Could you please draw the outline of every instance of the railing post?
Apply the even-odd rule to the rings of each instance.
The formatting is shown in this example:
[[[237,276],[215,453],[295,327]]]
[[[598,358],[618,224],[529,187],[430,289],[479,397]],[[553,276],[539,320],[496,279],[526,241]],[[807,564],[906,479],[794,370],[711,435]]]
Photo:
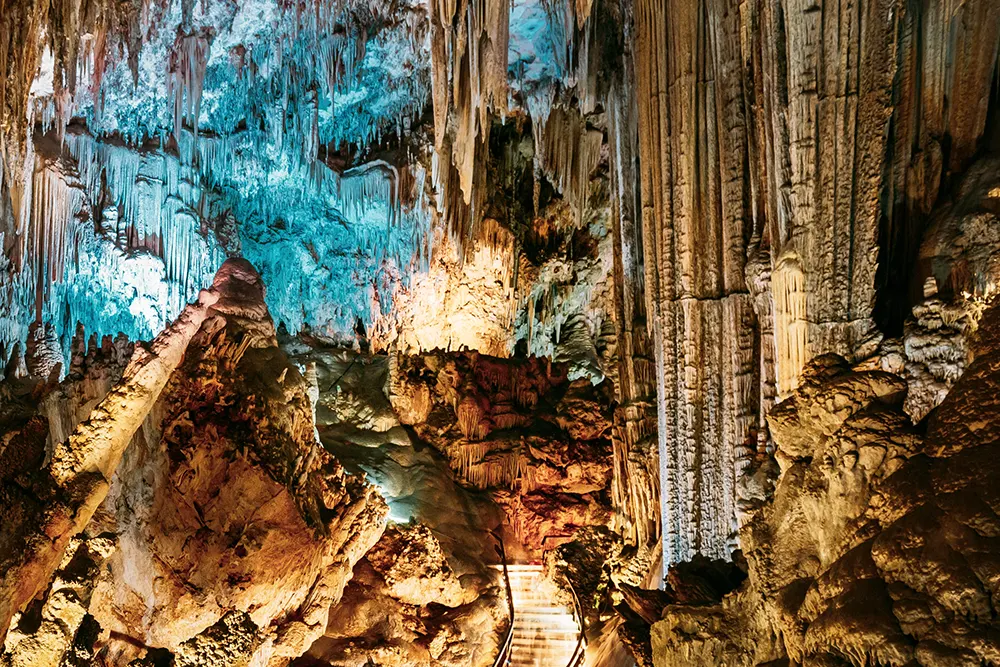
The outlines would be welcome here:
[[[579,598],[569,578],[565,577],[567,585],[571,593],[573,600],[573,606],[574,614],[577,618],[580,629],[577,645],[567,667],[579,667],[582,663],[585,656],[585,618]]]
[[[503,539],[499,532],[495,530],[491,532],[497,542],[496,551],[500,559],[501,563],[507,597],[509,614],[509,625],[505,639],[501,646],[498,656],[494,663],[494,667],[508,667],[510,664],[511,650],[513,641],[514,619],[515,612],[513,604],[513,596],[510,582],[505,549]]]

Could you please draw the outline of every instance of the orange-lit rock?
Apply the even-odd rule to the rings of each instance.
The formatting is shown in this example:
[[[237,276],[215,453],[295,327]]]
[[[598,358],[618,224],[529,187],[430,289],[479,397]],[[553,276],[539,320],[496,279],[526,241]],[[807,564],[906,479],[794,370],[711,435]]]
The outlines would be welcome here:
[[[247,262],[233,260],[224,265],[216,278],[211,305],[203,306],[199,320],[187,323],[186,337],[153,344],[173,355],[173,367],[141,350],[104,402],[100,420],[85,421],[53,457],[63,478],[93,459],[106,466],[109,482],[102,497],[88,496],[94,520],[77,519],[88,537],[76,552],[81,553],[101,534],[113,536],[85,589],[72,589],[78,611],[66,637],[34,633],[12,638],[11,657],[18,664],[58,664],[58,658],[43,657],[42,650],[65,652],[84,614],[89,614],[102,631],[94,650],[112,664],[123,664],[149,647],[175,653],[179,664],[220,664],[209,645],[245,641],[245,658],[257,664],[282,664],[301,654],[323,633],[330,607],[340,599],[354,565],[380,537],[388,508],[372,487],[347,473],[316,441],[313,400],[308,383],[278,348],[273,327],[264,305],[262,282]],[[106,432],[132,425],[139,429],[117,461],[102,449]],[[122,398],[150,366],[157,368],[163,392],[141,389],[137,399]],[[53,588],[42,614],[62,613],[59,624],[69,623],[68,606],[53,598],[67,587]],[[21,429],[24,438],[32,434],[37,418]],[[11,461],[6,474],[16,474],[21,463]],[[44,591],[49,579],[42,577],[33,584]]]
[[[406,408],[401,417],[411,416],[411,406],[420,404],[422,420],[413,422],[414,431],[446,456],[461,483],[471,487],[488,490],[505,511],[509,525],[527,546],[533,549],[551,548],[572,538],[577,528],[605,524],[611,519],[607,495],[611,477],[610,404],[606,385],[595,387],[587,380],[568,381],[566,365],[536,358],[522,359],[499,359],[473,353],[434,353],[395,360],[389,380],[391,402]]]
[[[994,547],[1000,521],[996,492],[1000,471],[995,464],[995,444],[1000,441],[1000,409],[995,398],[1000,377],[996,331],[1000,331],[1000,307],[992,305],[983,316],[972,345],[973,362],[939,407],[927,418],[925,434],[902,411],[901,385],[890,392],[872,391],[876,385],[891,389],[897,381],[848,369],[840,358],[822,358],[809,365],[794,395],[775,409],[771,425],[780,452],[785,447],[783,468],[771,501],[755,511],[740,533],[749,566],[748,582],[719,602],[701,608],[672,603],[652,625],[652,654],[655,665],[697,665],[723,660],[728,664],[750,666],[777,660],[806,665],[917,664],[929,667],[995,661],[1000,658],[993,640],[999,628],[990,608],[997,589],[1000,555]]]

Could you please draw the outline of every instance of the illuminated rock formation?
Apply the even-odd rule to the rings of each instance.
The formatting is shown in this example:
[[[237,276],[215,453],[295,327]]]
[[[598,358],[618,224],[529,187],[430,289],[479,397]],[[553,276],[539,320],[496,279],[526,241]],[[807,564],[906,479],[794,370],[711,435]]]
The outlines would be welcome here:
[[[661,479],[665,562],[687,558],[694,552],[723,556],[729,543],[737,450],[754,444],[757,413],[770,386],[788,397],[807,361],[828,351],[858,360],[870,355],[878,341],[877,317],[885,327],[905,316],[907,282],[923,224],[943,184],[968,165],[985,130],[989,78],[996,61],[997,22],[983,1],[946,9],[945,2],[916,7],[866,1],[848,15],[820,5],[707,2],[688,4],[643,0],[635,3],[635,62],[644,235],[647,262],[646,291],[659,370]],[[771,322],[757,321],[749,300],[746,262],[761,250],[769,255]],[[761,347],[773,336],[773,365],[765,362]],[[965,51],[962,43],[994,45]]]
[[[497,658],[502,630],[510,623],[500,586],[483,586],[483,580],[467,574],[460,578],[450,565],[436,537],[427,527],[419,524],[411,527],[390,528],[367,556],[356,568],[343,600],[331,613],[326,635],[315,643],[299,664],[362,665],[370,658],[380,665],[491,666]]]
[[[296,363],[305,367],[316,385],[318,430],[324,445],[350,470],[365,474],[388,502],[390,527],[371,551],[356,565],[342,602],[331,610],[327,630],[296,664],[366,665],[369,659],[380,665],[493,665],[510,622],[503,578],[498,570],[502,510],[485,495],[458,485],[447,459],[400,424],[389,398],[390,358],[288,342]],[[420,411],[419,401],[400,406],[399,416],[407,419]],[[512,540],[508,545],[514,551],[520,549]]]
[[[606,499],[612,471],[609,414],[600,390],[584,380],[569,382],[565,366],[534,358],[522,361],[491,358],[473,353],[403,357],[392,365],[388,382],[389,396],[404,423],[412,425],[418,435],[445,455],[459,482],[472,488],[486,490],[505,511],[508,521],[522,543],[533,549],[551,548],[572,538],[578,528],[606,523],[610,517]]]
[[[259,277],[244,260],[225,262],[208,293],[149,347],[139,347],[117,384],[65,441],[59,438],[62,422],[50,422],[51,463],[38,473],[13,460],[5,472],[8,507],[22,509],[5,523],[5,558],[11,558],[3,598],[7,615],[22,611],[33,596],[43,594],[42,617],[56,612],[65,636],[54,637],[44,624],[33,632],[12,632],[6,645],[15,664],[57,664],[86,613],[102,628],[96,649],[115,665],[140,656],[149,647],[184,655],[198,635],[236,611],[247,615],[232,627],[252,631],[246,651],[263,664],[279,664],[304,652],[325,629],[326,615],[341,595],[354,565],[381,535],[387,508],[373,488],[350,476],[317,443],[308,384],[277,348]],[[60,583],[79,573],[74,561],[94,560],[85,593]],[[46,418],[34,417],[15,433],[45,443]],[[80,611],[69,618],[56,595],[69,595]],[[29,492],[42,502],[28,503],[12,494]],[[55,584],[46,597],[46,588],[61,560]],[[28,548],[14,549],[12,540],[20,540]],[[225,624],[214,633],[229,632]]]
[[[656,665],[704,664],[724,659],[728,664],[751,665],[783,659],[798,664],[905,664],[938,665],[995,660],[995,618],[984,610],[995,587],[993,575],[1000,557],[989,545],[997,522],[994,497],[997,470],[989,461],[998,426],[991,388],[997,381],[996,358],[997,307],[982,315],[969,369],[927,421],[926,434],[915,428],[901,409],[905,384],[901,378],[877,371],[852,371],[841,358],[826,355],[809,363],[792,398],[778,406],[769,419],[783,469],[772,502],[756,513],[740,534],[750,568],[747,584],[720,601],[703,607],[666,606],[652,628],[653,660]]]
[[[209,307],[217,301],[219,294],[205,291],[198,303],[188,307],[174,323],[147,348],[138,349],[115,386],[65,440],[51,440],[51,450],[46,445],[45,422],[32,419],[10,434],[29,439],[24,443],[16,441],[12,450],[13,464],[5,473],[4,492],[11,515],[3,524],[2,552],[5,563],[0,625],[7,628],[13,615],[22,610],[28,601],[44,590],[63,557],[69,542],[85,528],[109,493],[113,475],[129,443],[148,415],[168,380],[179,364],[187,346],[206,318]],[[17,475],[27,476],[22,484],[16,481]],[[44,456],[45,467],[36,467]]]
[[[7,662],[124,665],[239,663],[489,665],[502,651],[508,613],[494,543],[502,538],[512,561],[577,588],[587,600],[592,663],[633,649],[640,664],[941,664],[992,661],[992,552],[990,429],[989,369],[999,252],[1000,16],[993,0],[860,0],[846,4],[785,0],[180,0],[0,0],[0,478],[2,493],[0,624]]]

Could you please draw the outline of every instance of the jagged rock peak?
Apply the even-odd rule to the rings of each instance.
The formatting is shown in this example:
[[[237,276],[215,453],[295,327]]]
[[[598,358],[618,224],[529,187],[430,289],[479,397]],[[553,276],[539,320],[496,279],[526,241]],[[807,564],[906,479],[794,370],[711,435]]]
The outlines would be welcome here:
[[[131,362],[90,414],[61,415],[75,400],[45,401],[45,415],[24,421],[14,432],[15,438],[44,437],[46,424],[55,450],[48,467],[22,469],[22,464],[4,473],[2,492],[11,506],[24,508],[4,522],[1,538],[7,574],[0,592],[14,621],[4,654],[16,664],[50,664],[48,656],[66,656],[77,642],[106,664],[123,665],[157,650],[174,656],[176,664],[212,664],[207,656],[224,646],[256,664],[282,664],[304,652],[324,632],[330,607],[340,599],[355,564],[382,535],[388,507],[372,486],[348,473],[317,441],[312,387],[277,347],[260,277],[248,261],[236,259],[224,263],[210,289],[150,346],[138,346]],[[64,398],[95,389],[85,368],[82,376],[67,379],[57,390]],[[36,609],[63,630],[53,634],[49,625],[33,630],[30,620]],[[74,559],[92,563],[85,577],[68,564]],[[88,640],[77,635],[92,624],[100,631]],[[82,602],[71,608],[59,601],[68,594]],[[25,492],[43,500],[43,504],[26,503]]]
[[[270,320],[265,301],[265,286],[262,278],[250,262],[242,258],[229,258],[221,265],[214,278],[211,289],[219,293],[219,299],[212,308],[218,312],[243,318],[263,320]]]

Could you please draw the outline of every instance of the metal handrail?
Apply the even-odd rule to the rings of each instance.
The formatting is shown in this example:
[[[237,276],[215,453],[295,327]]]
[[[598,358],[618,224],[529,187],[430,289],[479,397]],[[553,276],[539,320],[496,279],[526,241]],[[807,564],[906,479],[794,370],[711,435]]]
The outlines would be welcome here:
[[[494,667],[506,667],[510,665],[515,619],[515,612],[504,543],[499,533],[491,531],[498,543],[496,549],[497,553],[500,558],[507,595],[509,616],[510,621],[504,642],[494,663]],[[566,583],[573,600],[573,612],[577,619],[580,629],[576,646],[567,667],[579,667],[582,663],[586,653],[585,638],[586,629],[585,618],[579,598],[571,582],[566,577]]]
[[[577,617],[580,629],[577,645],[567,667],[579,667],[582,663],[586,653],[585,638],[585,618],[579,598],[573,586],[568,577],[566,577],[566,582],[573,599],[573,605],[574,613]]]
[[[509,616],[509,624],[505,639],[501,646],[500,651],[494,663],[494,667],[507,667],[510,663],[513,640],[514,624],[515,622],[512,590],[510,582],[505,549],[502,537],[499,532],[491,531],[497,541],[497,553],[500,558],[507,596]]]

